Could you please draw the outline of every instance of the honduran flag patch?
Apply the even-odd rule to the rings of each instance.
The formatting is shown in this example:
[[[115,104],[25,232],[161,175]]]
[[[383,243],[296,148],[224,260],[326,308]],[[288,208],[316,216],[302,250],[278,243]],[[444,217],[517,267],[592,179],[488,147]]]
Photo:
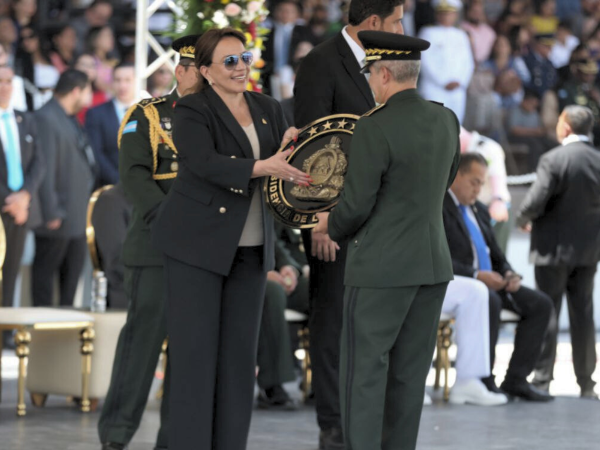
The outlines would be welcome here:
[[[136,121],[132,121],[126,124],[126,125],[123,130],[123,134],[124,134],[137,131],[137,119]]]

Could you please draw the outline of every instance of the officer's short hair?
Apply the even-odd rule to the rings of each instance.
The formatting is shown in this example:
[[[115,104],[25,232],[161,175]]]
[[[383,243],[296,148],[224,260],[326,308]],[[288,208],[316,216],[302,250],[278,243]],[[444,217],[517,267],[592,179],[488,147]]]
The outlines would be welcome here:
[[[571,105],[566,107],[563,111],[565,121],[569,124],[574,134],[590,136],[594,123],[594,117],[590,108],[578,105]]]
[[[396,7],[403,5],[405,0],[351,0],[349,8],[349,24],[353,26],[357,26],[372,15],[376,15],[383,20],[390,16]]]
[[[74,69],[68,69],[62,73],[58,81],[54,90],[55,95],[60,98],[66,96],[76,88],[85,89],[90,83],[88,76],[84,72]]]
[[[459,166],[458,170],[463,174],[471,172],[472,163],[476,163],[480,164],[485,167],[488,167],[488,164],[486,160],[480,153],[474,152],[468,152],[470,153],[461,154],[460,159]]]
[[[379,71],[381,67],[386,67],[390,72],[394,80],[399,83],[410,81],[416,81],[419,75],[421,64],[421,62],[417,60],[398,60],[394,61],[390,60],[391,61],[379,61],[374,64],[376,70]]]

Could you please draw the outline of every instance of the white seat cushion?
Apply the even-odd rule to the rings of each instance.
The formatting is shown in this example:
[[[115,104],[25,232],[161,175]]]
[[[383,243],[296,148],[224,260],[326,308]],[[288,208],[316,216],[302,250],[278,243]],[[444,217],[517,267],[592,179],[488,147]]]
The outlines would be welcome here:
[[[304,322],[308,319],[307,315],[304,314],[294,310],[289,309],[285,309],[285,318],[287,322],[297,323]]]
[[[0,307],[0,325],[15,325],[32,326],[36,324],[44,324],[72,322],[94,322],[94,317],[86,313],[70,310],[51,308],[21,307],[16,308],[6,307]]]
[[[501,315],[500,317],[502,322],[518,322],[522,319],[521,318],[518,314],[514,312],[509,310],[504,309],[501,311]]]

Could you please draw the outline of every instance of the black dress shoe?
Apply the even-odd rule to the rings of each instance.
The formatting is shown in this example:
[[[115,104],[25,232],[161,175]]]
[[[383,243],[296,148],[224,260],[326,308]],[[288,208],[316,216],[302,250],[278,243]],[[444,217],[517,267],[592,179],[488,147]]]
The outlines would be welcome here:
[[[327,430],[321,430],[319,438],[319,450],[345,450],[344,440],[343,437],[342,430],[337,428],[332,428]]]
[[[525,381],[516,383],[510,382],[505,382],[499,387],[510,397],[518,397],[528,401],[541,402],[548,402],[554,399],[554,397],[543,391],[536,388],[527,382]]]
[[[126,450],[127,448],[127,446],[123,444],[109,442],[109,443],[102,444],[102,450]]]
[[[488,391],[499,394],[504,394],[504,392],[496,385],[494,376],[488,376],[490,377],[482,378],[481,380],[482,382],[488,390]]]
[[[595,400],[600,400],[599,396],[598,395],[594,390],[593,388],[590,388],[586,389],[582,389],[581,394],[582,395],[580,395],[582,399]]]
[[[257,399],[257,406],[261,409],[277,409],[287,411],[298,410],[298,403],[290,397],[283,387],[279,385],[268,389],[260,390]]]

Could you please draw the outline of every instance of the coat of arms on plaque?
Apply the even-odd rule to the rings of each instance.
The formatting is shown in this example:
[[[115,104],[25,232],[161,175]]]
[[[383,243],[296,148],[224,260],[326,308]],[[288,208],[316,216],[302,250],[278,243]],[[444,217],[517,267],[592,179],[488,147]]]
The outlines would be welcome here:
[[[350,144],[358,116],[344,114],[326,117],[311,124],[301,130],[297,142],[288,144],[281,152],[294,145],[295,150],[288,159],[289,163],[310,175],[313,181],[310,186],[301,186],[270,176],[265,187],[267,203],[277,219],[287,225],[298,228],[313,228],[316,224],[316,213],[329,210],[338,202],[344,186],[344,177],[347,169]]]

